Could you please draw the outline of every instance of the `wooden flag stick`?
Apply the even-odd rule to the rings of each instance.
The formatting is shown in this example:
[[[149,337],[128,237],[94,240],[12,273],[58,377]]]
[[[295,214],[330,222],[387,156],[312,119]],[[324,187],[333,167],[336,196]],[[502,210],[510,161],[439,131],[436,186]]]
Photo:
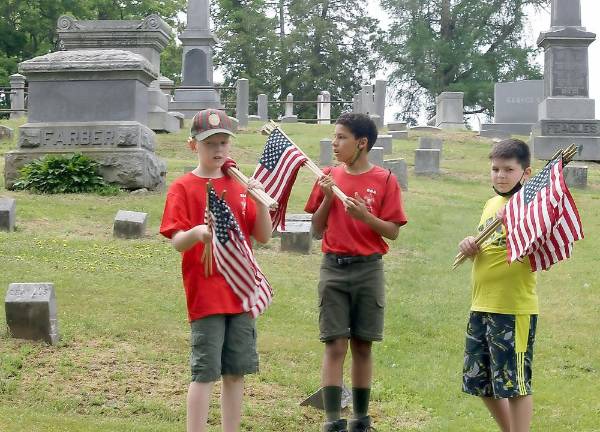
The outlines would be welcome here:
[[[484,229],[475,239],[475,243],[479,246],[493,234],[493,233],[502,223],[501,219],[496,218],[493,222]],[[574,144],[572,144],[565,149],[560,149],[554,154],[550,160],[551,161],[558,157],[562,153],[563,166],[569,163],[578,152],[578,147]],[[451,269],[455,269],[466,260],[467,257],[460,251],[456,256]]]
[[[203,252],[201,257],[201,261],[204,265],[204,272],[205,276],[212,276],[212,243],[205,243],[204,246]],[[209,192],[213,187],[210,181],[206,185],[206,208],[204,222],[209,226],[209,230],[213,228],[208,225],[209,219],[208,214]]]
[[[263,190],[257,189],[252,189],[247,192],[264,205],[271,209],[275,209],[278,207],[278,203]],[[241,184],[247,186],[249,179],[237,168],[232,166],[227,169],[228,173],[236,180]]]
[[[324,174],[320,168],[308,157],[300,147],[296,145],[299,151],[305,156],[307,160],[305,164],[304,164],[308,169],[314,173],[317,178],[321,178]],[[288,141],[293,142],[283,131],[275,122],[271,121],[272,122],[266,124],[261,128],[261,132],[266,135],[270,135],[275,129],[279,129],[281,133],[285,136]],[[344,202],[347,197],[345,193],[336,185],[332,185],[332,189],[334,193],[340,200]]]

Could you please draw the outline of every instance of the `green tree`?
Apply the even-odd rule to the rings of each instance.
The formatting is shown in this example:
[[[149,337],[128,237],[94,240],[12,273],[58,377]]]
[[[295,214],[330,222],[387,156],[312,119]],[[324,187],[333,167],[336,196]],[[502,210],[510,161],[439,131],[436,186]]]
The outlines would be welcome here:
[[[465,113],[493,113],[493,87],[495,82],[523,79],[538,79],[542,76],[539,67],[532,61],[537,49],[524,43],[525,6],[541,7],[548,4],[550,0],[381,0],[382,5],[391,16],[391,25],[378,42],[378,48],[383,58],[391,67],[390,81],[396,99],[401,103],[403,119],[414,123],[422,107],[426,107],[430,112],[434,111],[435,96],[444,91],[464,91]]]

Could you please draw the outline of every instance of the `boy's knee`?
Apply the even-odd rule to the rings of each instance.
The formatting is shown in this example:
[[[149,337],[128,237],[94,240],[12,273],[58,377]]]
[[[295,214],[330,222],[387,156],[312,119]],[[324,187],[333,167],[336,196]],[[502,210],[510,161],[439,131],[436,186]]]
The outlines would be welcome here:
[[[245,376],[241,375],[225,374],[223,375],[222,376],[222,380],[227,383],[231,383],[233,384],[241,382],[243,382]]]
[[[372,343],[367,341],[363,341],[358,339],[351,339],[351,347],[353,358],[357,358],[368,359],[371,357],[372,349]]]
[[[347,352],[347,348],[348,344],[346,339],[337,339],[330,341],[326,342],[326,349],[325,351],[327,356],[333,359],[343,359]]]

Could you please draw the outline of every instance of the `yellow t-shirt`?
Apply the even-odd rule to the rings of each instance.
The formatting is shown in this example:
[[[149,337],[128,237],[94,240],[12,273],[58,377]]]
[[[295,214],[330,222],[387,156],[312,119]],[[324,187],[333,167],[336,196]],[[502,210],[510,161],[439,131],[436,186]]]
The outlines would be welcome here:
[[[480,251],[475,258],[472,270],[472,303],[471,310],[485,312],[507,314],[538,314],[538,300],[536,290],[536,274],[531,271],[529,260],[518,261],[508,264],[507,260],[506,233],[502,224],[492,236],[483,243]],[[497,195],[486,202],[478,228],[479,232],[492,223],[498,210],[504,206],[509,199]]]

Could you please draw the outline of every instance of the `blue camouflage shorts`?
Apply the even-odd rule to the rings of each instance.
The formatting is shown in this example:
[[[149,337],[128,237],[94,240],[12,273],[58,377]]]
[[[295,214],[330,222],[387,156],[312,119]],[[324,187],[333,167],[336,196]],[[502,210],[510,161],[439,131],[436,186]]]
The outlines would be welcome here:
[[[485,397],[492,397],[497,399],[524,396],[532,394],[531,384],[533,352],[537,322],[537,315],[513,315],[471,311],[466,333],[466,341],[463,372],[463,391],[476,396]]]

